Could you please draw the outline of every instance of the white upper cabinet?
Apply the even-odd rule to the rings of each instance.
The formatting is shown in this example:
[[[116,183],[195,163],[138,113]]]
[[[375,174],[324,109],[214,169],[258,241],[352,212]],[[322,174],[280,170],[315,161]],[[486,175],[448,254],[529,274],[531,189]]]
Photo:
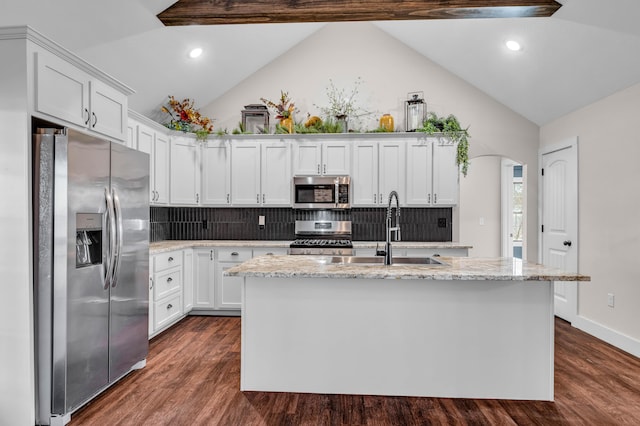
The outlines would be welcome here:
[[[407,146],[407,205],[414,206],[451,206],[458,204],[459,171],[456,161],[457,144],[449,139],[436,137],[411,141]]]
[[[405,185],[405,149],[406,141],[400,140],[385,140],[383,141],[361,141],[354,143],[354,154],[352,180],[353,206],[373,206],[386,205],[389,193],[394,190],[398,193],[401,203],[404,203]]]
[[[173,205],[198,205],[200,202],[200,159],[198,142],[193,137],[183,136],[172,136],[170,143],[170,203]]]
[[[413,206],[422,206],[431,205],[432,201],[432,186],[433,142],[429,139],[419,139],[417,140],[410,140],[407,145],[407,154],[406,173],[407,177],[406,186],[406,205]]]
[[[351,170],[351,142],[329,141],[316,142],[304,141],[295,141],[293,147],[293,174],[302,176],[323,175],[349,175]]]
[[[232,148],[231,166],[232,176],[231,180],[232,186],[231,197],[233,206],[246,206],[253,207],[261,205],[261,196],[260,181],[261,177],[260,168],[260,143],[247,141],[242,141],[238,142],[232,141]]]
[[[202,188],[201,205],[210,206],[228,206],[231,202],[231,150],[229,141],[219,141],[209,140],[203,145],[201,154],[202,162],[202,178],[201,182]]]
[[[155,131],[148,126],[136,122],[132,120],[130,124],[136,126],[136,149],[149,154],[150,160],[150,174],[149,179],[150,199],[150,203],[156,205],[165,205],[169,203],[169,138],[164,134]]]
[[[456,163],[457,151],[457,144],[449,139],[438,138],[440,139],[434,143],[433,157],[433,205],[443,205],[441,206],[456,205],[458,202],[459,186],[459,167]]]
[[[262,205],[277,207],[275,206],[291,207],[292,197],[291,153],[289,142],[267,142],[262,144],[261,163],[261,177]]]
[[[49,52],[39,50],[36,54],[36,71],[35,110],[67,122],[78,127],[90,130],[115,139],[121,142],[127,141],[127,95],[83,71],[71,63]]]
[[[291,154],[289,142],[268,142],[246,141],[242,140],[232,142],[231,168],[232,172],[231,176],[232,188],[231,193],[232,205],[249,207],[264,206],[291,206]]]

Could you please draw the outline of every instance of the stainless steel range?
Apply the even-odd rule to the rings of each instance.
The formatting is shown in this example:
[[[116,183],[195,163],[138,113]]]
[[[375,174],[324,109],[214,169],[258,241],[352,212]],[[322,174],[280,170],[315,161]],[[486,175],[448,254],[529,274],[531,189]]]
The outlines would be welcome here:
[[[353,247],[351,239],[351,221],[309,220],[311,221],[295,221],[295,232],[296,238],[290,245],[289,254],[294,255],[353,255]]]

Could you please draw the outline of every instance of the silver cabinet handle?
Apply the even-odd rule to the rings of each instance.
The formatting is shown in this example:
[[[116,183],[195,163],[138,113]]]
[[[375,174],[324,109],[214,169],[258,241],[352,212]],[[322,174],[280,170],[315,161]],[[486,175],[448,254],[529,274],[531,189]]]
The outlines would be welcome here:
[[[320,174],[320,164],[317,164],[317,174]]]
[[[262,200],[263,204],[266,203],[266,198],[264,193],[262,196]]]
[[[210,250],[210,260],[213,260],[213,250]]]
[[[97,121],[97,117],[96,114],[92,112],[92,116],[94,119],[94,123],[93,121],[92,127],[95,128],[98,120]]]
[[[149,278],[150,282],[150,286],[149,289],[152,290],[153,288],[153,278],[151,277]]]
[[[167,279],[167,283],[170,283],[174,280],[170,277],[168,278]]]
[[[257,194],[257,199],[256,201],[259,205],[260,201],[260,194]]]
[[[237,252],[233,252],[232,251],[231,256],[237,256],[240,254]]]
[[[174,258],[170,256],[168,259],[168,262],[172,262],[174,259]]]
[[[382,203],[383,197],[382,193],[379,194],[379,199],[380,203]]]
[[[272,256],[275,254],[271,252],[269,252],[265,254],[268,256]]]
[[[428,194],[428,198],[427,203],[430,204],[431,202],[431,194]]]
[[[172,308],[174,306],[172,304],[168,304],[166,309],[168,310]]]
[[[196,203],[199,203],[199,195],[200,194],[196,193]]]
[[[228,204],[230,203],[230,194],[226,194],[227,205]]]
[[[86,107],[84,110],[85,114],[86,112],[86,117],[87,117],[85,121],[84,122],[85,125],[88,125],[90,120],[90,114],[88,109]]]
[[[326,174],[326,170],[327,168],[325,163],[323,166],[323,174]]]
[[[437,194],[434,194],[434,204],[437,204]]]
[[[377,194],[373,194],[373,203],[376,204],[377,204]]]

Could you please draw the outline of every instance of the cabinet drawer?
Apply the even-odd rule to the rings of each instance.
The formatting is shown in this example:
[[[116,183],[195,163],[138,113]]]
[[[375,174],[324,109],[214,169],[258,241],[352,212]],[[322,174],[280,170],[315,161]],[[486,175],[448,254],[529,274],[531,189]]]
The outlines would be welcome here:
[[[182,266],[182,251],[172,251],[174,252],[161,253],[154,256],[155,259],[154,264],[154,272],[159,272],[171,268],[178,266]]]
[[[154,296],[156,301],[160,300],[165,297],[179,290],[182,284],[181,281],[182,269],[178,268],[173,270],[155,275],[155,291]]]
[[[166,299],[160,302],[156,302],[155,307],[155,330],[159,330],[174,321],[182,315],[182,298],[179,293],[174,296]]]
[[[218,260],[222,262],[243,262],[252,258],[252,249],[248,248],[241,249],[237,248],[235,249],[218,249]]]
[[[253,257],[256,257],[264,255],[286,255],[288,254],[288,250],[287,248],[279,247],[275,247],[273,248],[257,248],[253,250]]]

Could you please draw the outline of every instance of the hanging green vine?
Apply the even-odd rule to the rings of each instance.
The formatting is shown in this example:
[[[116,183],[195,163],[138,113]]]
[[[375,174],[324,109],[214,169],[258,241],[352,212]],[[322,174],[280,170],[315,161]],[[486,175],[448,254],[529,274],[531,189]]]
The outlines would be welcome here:
[[[466,178],[469,164],[468,152],[469,148],[469,140],[470,136],[468,132],[468,127],[463,129],[455,115],[451,114],[446,117],[439,117],[431,111],[424,122],[422,127],[418,131],[430,134],[441,133],[450,138],[457,143],[457,148],[456,163],[460,168],[462,173]]]

